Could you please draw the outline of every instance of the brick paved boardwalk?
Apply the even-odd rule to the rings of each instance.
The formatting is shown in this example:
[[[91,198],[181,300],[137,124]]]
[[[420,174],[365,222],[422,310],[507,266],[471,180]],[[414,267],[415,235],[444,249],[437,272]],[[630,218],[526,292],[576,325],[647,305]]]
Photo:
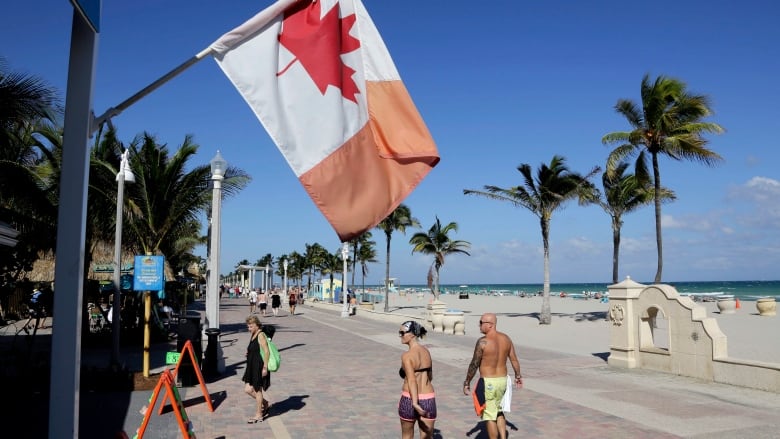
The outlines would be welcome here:
[[[396,409],[402,383],[397,373],[404,348],[397,338],[397,324],[358,316],[341,319],[338,308],[302,306],[296,316],[265,317],[262,322],[277,326],[275,341],[283,356],[282,368],[273,375],[269,397],[274,404],[271,417],[262,423],[248,425],[245,420],[253,414],[253,401],[243,393],[241,379],[248,334],[245,327],[246,307],[243,299],[226,300],[221,307],[222,342],[227,368],[226,374],[207,386],[218,404],[214,413],[209,412],[197,387],[187,388],[182,393],[198,438],[272,437],[277,438],[399,438],[400,427]],[[602,438],[741,437],[775,437],[779,395],[726,386],[708,385],[673,376],[608,368],[602,358],[575,356],[524,348],[518,342],[527,388],[514,394],[512,412],[507,415],[510,437],[560,438]],[[430,348],[434,361],[434,378],[439,416],[436,423],[436,438],[486,438],[483,426],[473,411],[470,399],[460,391],[476,338],[432,333],[422,342]],[[147,437],[166,438],[180,437],[171,413],[155,418]],[[141,415],[130,409],[125,425],[129,433],[140,425]],[[725,391],[735,398],[731,402],[716,396]]]
[[[397,338],[398,323],[362,315],[341,319],[339,308],[321,304],[300,306],[298,316],[265,317],[262,322],[277,326],[274,339],[282,354],[282,368],[273,375],[269,397],[274,404],[271,417],[261,424],[247,424],[246,419],[254,413],[253,401],[243,393],[243,374],[248,333],[244,322],[249,308],[244,299],[224,299],[221,304],[221,343],[226,365],[225,373],[207,385],[216,409],[210,413],[198,386],[179,389],[197,437],[210,439],[259,437],[280,439],[339,438],[398,438],[401,432],[396,408],[402,383],[397,373],[404,348]],[[513,395],[512,412],[508,414],[509,437],[552,438],[776,438],[780,429],[780,394],[696,381],[681,377],[644,371],[618,369],[607,366],[602,355],[580,356],[523,347],[522,340],[515,340],[527,387]],[[461,394],[461,386],[476,338],[476,328],[468,328],[466,337],[432,333],[423,342],[432,352],[438,415],[435,438],[486,438],[481,421],[475,416],[469,397]],[[80,393],[80,438],[110,438],[122,428],[131,438],[143,419],[139,410],[148,403],[151,390],[120,393]],[[48,400],[46,394],[20,395],[5,404],[7,419],[5,432],[25,433],[27,437],[46,437]],[[181,438],[170,408],[161,416],[154,411],[145,438]],[[153,370],[159,370],[167,345],[153,345]],[[95,352],[83,351],[86,363]],[[13,426],[24,426],[24,430],[13,430]],[[122,355],[132,359],[133,351]]]

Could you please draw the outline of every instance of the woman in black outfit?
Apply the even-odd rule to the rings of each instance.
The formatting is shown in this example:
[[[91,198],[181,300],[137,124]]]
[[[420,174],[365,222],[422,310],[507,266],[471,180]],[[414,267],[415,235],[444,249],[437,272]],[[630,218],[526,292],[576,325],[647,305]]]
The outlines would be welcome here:
[[[267,359],[269,355],[269,350],[266,338],[261,329],[262,328],[259,317],[255,315],[250,315],[246,320],[247,326],[250,333],[250,341],[248,346],[246,355],[247,359],[246,368],[242,379],[245,383],[245,392],[256,401],[255,415],[247,420],[251,424],[263,421],[264,417],[268,414],[269,402],[263,398],[263,391],[267,390],[270,386],[270,374],[266,366],[263,361],[263,356]],[[264,352],[262,357],[260,353],[261,348]]]
[[[279,309],[281,305],[281,296],[280,296],[278,291],[273,291],[271,298],[272,298],[272,310],[274,317],[278,316]]]

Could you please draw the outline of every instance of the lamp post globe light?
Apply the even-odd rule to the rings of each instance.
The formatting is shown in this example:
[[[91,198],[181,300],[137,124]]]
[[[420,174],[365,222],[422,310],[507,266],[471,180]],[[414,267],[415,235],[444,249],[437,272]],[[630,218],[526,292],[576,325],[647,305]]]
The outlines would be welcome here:
[[[115,238],[115,247],[113,281],[114,291],[111,314],[112,322],[112,350],[111,361],[113,365],[118,365],[120,360],[120,316],[121,300],[120,295],[121,287],[120,283],[121,271],[121,242],[123,224],[124,182],[135,182],[135,177],[129,166],[129,151],[126,149],[121,156],[120,166],[116,176],[117,186],[117,200]]]
[[[347,241],[342,244],[341,254],[343,262],[342,290],[343,307],[341,313],[341,317],[348,317],[349,313],[348,308],[347,293],[348,295],[347,274],[347,263],[349,251],[348,245]]]
[[[288,260],[284,258],[283,263],[284,276],[283,287],[283,294],[287,295],[287,278]]]

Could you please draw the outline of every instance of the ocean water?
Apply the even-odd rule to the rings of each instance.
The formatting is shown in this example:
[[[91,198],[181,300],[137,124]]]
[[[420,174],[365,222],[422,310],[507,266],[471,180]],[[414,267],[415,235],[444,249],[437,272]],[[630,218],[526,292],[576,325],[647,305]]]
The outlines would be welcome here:
[[[780,301],[780,280],[772,281],[741,281],[663,282],[675,287],[680,294],[729,294],[744,300],[754,300],[760,297],[774,297]],[[516,295],[521,293],[533,294],[543,290],[543,284],[480,284],[458,285],[445,284],[439,287],[444,294],[457,294],[463,291],[467,291],[471,294],[489,294],[500,293],[506,295],[512,294]],[[553,283],[550,290],[551,294],[594,292],[607,292],[609,283],[565,283],[559,284]],[[426,285],[396,285],[398,289],[411,288],[418,290],[427,290]],[[639,282],[649,285],[651,282]]]

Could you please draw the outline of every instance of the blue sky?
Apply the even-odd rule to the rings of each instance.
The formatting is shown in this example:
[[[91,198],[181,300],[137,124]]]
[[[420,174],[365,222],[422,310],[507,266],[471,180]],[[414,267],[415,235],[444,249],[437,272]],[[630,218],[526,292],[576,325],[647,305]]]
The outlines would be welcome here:
[[[599,142],[605,133],[629,128],[612,108],[619,98],[638,100],[642,75],[668,75],[685,81],[691,91],[711,96],[715,114],[708,120],[722,124],[727,133],[710,137],[709,147],[725,159],[716,167],[661,158],[661,183],[677,192],[678,201],[663,206],[664,281],[780,279],[780,194],[776,126],[780,111],[780,31],[776,23],[780,6],[770,1],[566,2],[471,1],[363,0],[439,148],[442,161],[405,201],[426,231],[437,215],[444,222],[457,221],[460,230],[452,237],[472,242],[471,256],[448,257],[441,273],[441,283],[541,283],[543,279],[542,241],[538,219],[528,211],[491,200],[464,196],[461,191],[491,185],[510,187],[521,183],[517,166],[526,162],[535,169],[556,154],[566,157],[570,169],[583,173],[604,162],[610,149]],[[225,159],[247,171],[254,179],[242,193],[223,203],[222,272],[243,260],[304,250],[304,244],[318,242],[333,252],[340,248],[337,236],[309,198],[254,115],[212,59],[205,59],[113,119],[123,142],[146,130],[174,149],[190,133],[201,147],[196,160],[206,164],[220,148]],[[270,3],[266,1],[104,1],[93,104],[98,115],[140,90]],[[72,10],[68,0],[8,3],[0,17],[1,54],[13,70],[38,75],[65,94]],[[596,206],[582,207],[572,204],[554,214],[551,227],[551,282],[610,282],[612,241],[609,216]],[[651,206],[623,217],[620,276],[651,282],[656,270],[654,212]],[[407,241],[414,230],[392,236],[391,270],[402,284],[424,284],[431,257],[412,253]],[[380,262],[371,266],[366,283],[379,284],[384,274],[384,233],[374,230]]]

